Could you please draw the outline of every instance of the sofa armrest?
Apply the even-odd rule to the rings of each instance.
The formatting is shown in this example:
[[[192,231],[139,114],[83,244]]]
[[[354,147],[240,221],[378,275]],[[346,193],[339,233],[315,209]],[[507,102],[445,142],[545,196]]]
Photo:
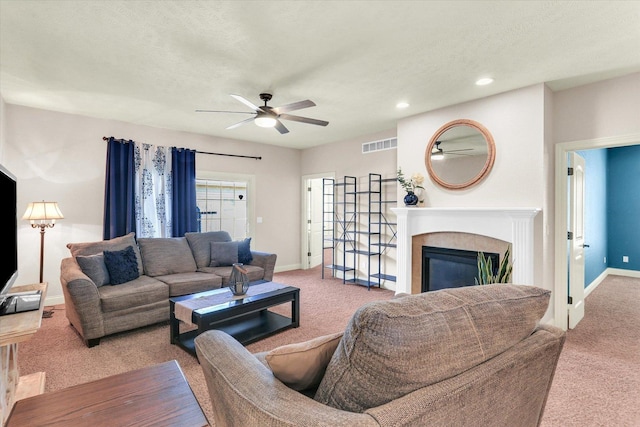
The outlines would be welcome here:
[[[217,330],[210,330],[198,336],[195,340],[196,353],[205,377],[215,417],[215,426],[220,427],[239,425],[258,425],[281,426],[304,425],[327,426],[377,426],[378,424],[370,415],[343,411],[322,404],[288,387],[274,377],[270,370],[236,340],[224,332]]]
[[[253,258],[252,262],[248,265],[260,266],[264,271],[264,280],[271,281],[273,278],[277,256],[277,254],[255,251],[251,251]]]
[[[97,286],[87,275],[83,273],[80,267],[73,257],[62,259],[60,278],[65,300],[65,309],[66,315],[70,322],[75,327],[85,340],[99,338],[105,335],[100,299]]]

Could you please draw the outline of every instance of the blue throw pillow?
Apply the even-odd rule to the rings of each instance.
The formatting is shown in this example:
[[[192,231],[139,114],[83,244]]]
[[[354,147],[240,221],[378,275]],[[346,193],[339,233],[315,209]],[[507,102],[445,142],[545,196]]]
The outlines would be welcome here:
[[[135,279],[139,277],[138,263],[137,260],[136,255],[132,246],[131,246],[119,251],[105,251],[103,252],[105,264],[109,273],[111,285],[115,285],[121,284]]]
[[[246,238],[245,240],[238,242],[238,262],[244,264],[249,264],[252,262],[253,258],[250,247],[251,238]]]

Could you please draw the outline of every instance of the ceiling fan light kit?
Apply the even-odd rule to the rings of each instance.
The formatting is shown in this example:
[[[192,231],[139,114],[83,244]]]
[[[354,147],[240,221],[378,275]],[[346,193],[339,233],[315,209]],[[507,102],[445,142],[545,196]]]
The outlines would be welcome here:
[[[306,100],[284,105],[279,107],[272,107],[266,104],[272,99],[272,95],[268,93],[260,93],[260,99],[265,102],[263,106],[256,106],[250,101],[239,95],[231,94],[233,98],[244,104],[253,110],[253,112],[225,111],[209,110],[196,110],[196,112],[238,113],[255,115],[254,117],[243,120],[227,127],[227,129],[232,129],[253,121],[257,126],[266,128],[273,127],[282,134],[288,133],[289,131],[280,120],[289,120],[309,124],[324,126],[328,125],[327,121],[286,114],[287,112],[315,106],[316,104],[310,100]]]
[[[273,127],[275,126],[277,122],[275,118],[267,116],[257,116],[254,121],[257,126],[266,128]]]

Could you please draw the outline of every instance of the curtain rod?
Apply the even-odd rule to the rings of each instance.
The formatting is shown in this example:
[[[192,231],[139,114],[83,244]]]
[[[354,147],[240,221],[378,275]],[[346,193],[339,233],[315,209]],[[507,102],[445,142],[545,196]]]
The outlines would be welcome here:
[[[213,155],[224,156],[233,157],[244,158],[248,158],[257,160],[261,160],[263,158],[260,156],[250,156],[242,155],[230,154],[222,153],[208,152],[196,150],[194,150],[196,153],[201,154]],[[108,141],[109,139],[108,137],[104,137],[102,138],[104,141]]]

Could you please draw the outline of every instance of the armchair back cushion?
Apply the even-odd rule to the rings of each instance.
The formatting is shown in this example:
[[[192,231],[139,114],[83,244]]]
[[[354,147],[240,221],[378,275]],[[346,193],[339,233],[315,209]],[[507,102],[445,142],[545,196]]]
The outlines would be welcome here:
[[[142,256],[145,274],[152,277],[181,273],[195,272],[197,268],[194,258],[189,245],[185,237],[175,237],[171,238],[139,238],[138,242]]]
[[[336,408],[353,412],[361,412],[384,404],[426,386],[457,375],[505,351],[532,333],[547,309],[551,291],[531,286],[504,284],[494,284],[442,290],[364,304],[352,317],[319,385],[315,400]]]
[[[198,269],[208,267],[210,266],[211,258],[211,242],[231,242],[232,240],[230,234],[225,231],[214,231],[212,232],[191,232],[185,233],[185,237],[187,240],[192,252]]]
[[[126,235],[108,240],[94,242],[72,243],[68,243],[67,247],[70,251],[72,256],[75,258],[79,256],[87,256],[99,254],[103,254],[104,251],[117,251],[125,249],[129,246],[132,246],[137,259],[139,274],[143,274],[144,269],[139,249],[135,237],[135,233],[132,232]]]

